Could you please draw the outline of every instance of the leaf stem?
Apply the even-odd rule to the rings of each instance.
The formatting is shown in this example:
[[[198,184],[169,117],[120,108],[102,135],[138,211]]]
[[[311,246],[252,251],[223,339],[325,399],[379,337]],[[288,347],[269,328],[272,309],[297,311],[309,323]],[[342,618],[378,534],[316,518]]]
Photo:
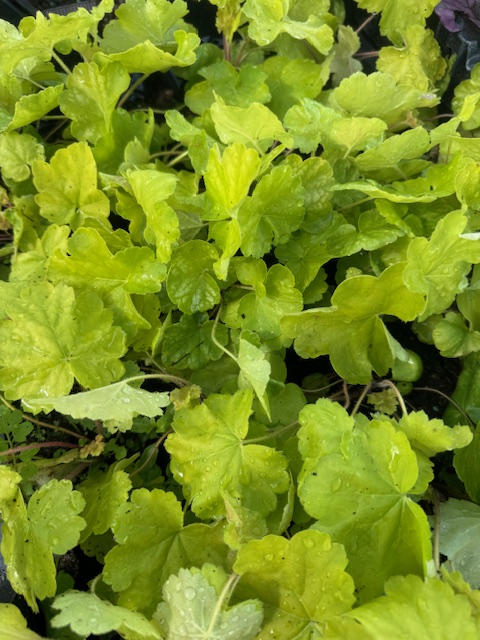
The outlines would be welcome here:
[[[282,433],[294,427],[299,424],[298,421],[295,421],[281,428],[269,431],[266,435],[260,436],[256,438],[248,439],[243,441],[243,444],[251,444],[259,442],[273,438]]]
[[[133,82],[127,90],[119,100],[116,108],[121,108],[138,87],[148,78],[150,74],[143,74]]]
[[[52,57],[67,75],[71,75],[72,73],[68,66],[64,63],[62,59],[54,52],[56,51],[52,51]]]
[[[466,411],[455,401],[451,397],[439,390],[434,388],[426,387],[414,387],[412,391],[428,391],[434,393],[436,393],[447,400],[461,413],[471,426],[475,427],[475,423],[470,417]]]
[[[371,387],[371,383],[369,383],[369,384],[365,386],[356,403],[352,411],[351,416],[353,417],[358,411],[366,395],[367,394]]]
[[[224,604],[224,602],[228,602],[229,598],[240,578],[240,575],[232,573],[229,577],[224,586],[220,594],[215,605],[209,625],[204,636],[206,638],[211,638],[217,619]]]
[[[35,419],[27,414],[22,412],[22,417],[26,420],[32,423],[37,425],[51,430],[60,431],[67,434],[79,439],[84,439],[91,443],[91,439],[83,435],[63,427],[52,425],[43,421]],[[0,401],[4,403],[10,410],[15,411],[17,410],[16,407],[11,404],[0,394]]]
[[[166,433],[162,434],[162,436],[156,441],[146,459],[144,463],[134,471],[128,475],[130,479],[131,479],[146,467],[152,458],[154,454],[158,449],[162,443],[167,437],[170,433],[174,433],[172,429],[169,429]]]
[[[374,12],[368,16],[360,25],[355,31],[357,35],[374,19],[377,15],[377,14],[378,13]]]
[[[169,167],[171,167],[181,162],[186,158],[188,157],[188,150],[181,153],[175,158],[166,165]]]
[[[34,443],[27,445],[21,445],[8,449],[4,451],[0,452],[0,456],[12,455],[16,453],[20,453],[28,450],[40,448],[74,448],[81,449],[83,446],[66,442],[58,441],[51,441],[53,442]]]
[[[387,386],[391,388],[394,392],[397,397],[400,407],[402,411],[403,415],[408,415],[408,413],[403,397],[394,383],[390,380],[383,380],[380,384],[379,386],[383,387]]]

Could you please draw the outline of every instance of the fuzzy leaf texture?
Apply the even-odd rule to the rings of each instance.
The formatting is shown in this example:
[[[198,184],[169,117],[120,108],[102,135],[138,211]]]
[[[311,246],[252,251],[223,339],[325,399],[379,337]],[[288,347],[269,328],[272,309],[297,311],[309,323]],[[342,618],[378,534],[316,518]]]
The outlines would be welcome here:
[[[92,420],[101,420],[110,432],[121,431],[126,431],[131,428],[134,418],[139,415],[150,417],[155,417],[163,414],[163,408],[169,404],[169,394],[152,392],[130,386],[129,379],[90,391],[77,393],[66,396],[45,399],[41,398],[24,398],[24,405],[27,409],[36,413],[41,410],[47,413],[54,410],[77,419],[88,418]]]
[[[259,632],[263,615],[261,602],[257,600],[245,601],[227,608],[219,599],[214,588],[200,571],[181,569],[178,574],[170,576],[162,590],[164,602],[160,604],[155,615],[155,619],[161,621],[161,627],[168,630],[167,637],[171,640],[248,640],[254,640]]]

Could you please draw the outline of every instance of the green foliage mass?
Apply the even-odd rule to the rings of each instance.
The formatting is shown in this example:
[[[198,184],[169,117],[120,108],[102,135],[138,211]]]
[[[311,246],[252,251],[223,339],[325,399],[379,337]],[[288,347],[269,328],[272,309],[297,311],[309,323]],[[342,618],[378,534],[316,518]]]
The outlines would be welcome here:
[[[480,582],[478,540],[480,525],[480,114],[480,66],[454,90],[453,113],[445,115],[443,101],[453,60],[444,59],[431,26],[436,0],[356,0],[384,41],[370,67],[361,32],[346,24],[343,0],[200,0],[200,8],[214,10],[219,38],[201,41],[184,0],[102,0],[94,9],[24,18],[17,27],[0,19],[0,480],[1,549],[10,583],[31,609],[44,615],[48,639],[205,640],[356,640],[474,638],[480,637]],[[424,381],[414,333],[441,359],[457,359],[462,368],[451,404],[442,418],[408,406],[398,389]],[[41,640],[15,605],[1,604],[0,637],[8,639]],[[66,563],[79,551],[97,560],[86,589]]]

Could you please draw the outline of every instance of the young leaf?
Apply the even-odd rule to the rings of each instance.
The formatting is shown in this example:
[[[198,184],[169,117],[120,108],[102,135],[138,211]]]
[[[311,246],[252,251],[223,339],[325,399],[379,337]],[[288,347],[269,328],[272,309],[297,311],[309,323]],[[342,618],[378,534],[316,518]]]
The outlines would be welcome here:
[[[285,317],[281,323],[283,330],[288,337],[295,339],[295,349],[300,356],[314,358],[320,355],[329,355],[333,367],[341,377],[353,383],[367,384],[370,380],[373,370],[380,375],[384,375],[392,365],[395,357],[396,343],[381,319],[381,315],[386,314],[395,316],[405,320],[413,320],[421,310],[424,304],[422,295],[410,293],[403,283],[402,275],[406,265],[399,263],[385,270],[378,278],[366,275],[356,276],[343,281],[336,289],[331,299],[331,306],[312,309]]]
[[[462,236],[467,223],[467,219],[463,212],[459,210],[450,212],[438,222],[429,240],[424,237],[414,238],[409,245],[407,252],[407,263],[403,276],[405,284],[411,291],[421,293],[426,296],[425,305],[418,319],[422,321],[432,315],[443,311],[450,306],[456,295],[467,287],[468,282],[466,276],[471,269],[472,264],[480,263],[480,246],[478,242]]]
[[[72,121],[70,128],[73,135],[77,140],[85,140],[95,144],[112,130],[111,121],[116,104],[122,93],[128,89],[130,82],[130,76],[120,63],[110,63],[100,67],[94,62],[77,64],[67,80],[66,89],[59,98],[60,110]]]
[[[424,411],[415,411],[403,416],[398,422],[398,429],[404,432],[408,438],[412,447],[422,452],[428,457],[432,457],[441,452],[464,448],[472,442],[472,434],[468,426],[455,425],[454,427],[449,427],[443,423],[441,419],[429,419]]]
[[[211,395],[200,405],[177,413],[172,424],[175,433],[167,438],[165,447],[171,455],[171,467],[175,478],[182,486],[186,497],[192,504],[192,509],[197,516],[205,519],[218,518],[225,515],[224,495],[232,496],[237,503],[255,511],[264,517],[277,507],[277,495],[286,492],[289,486],[289,478],[286,470],[287,462],[282,454],[267,446],[242,443],[248,432],[248,419],[251,411],[252,395],[251,390],[242,390],[232,396],[216,394]]]
[[[252,103],[249,107],[245,108],[225,105],[218,96],[216,101],[211,107],[211,116],[217,133],[220,139],[224,144],[239,143],[252,147],[263,155],[275,140],[292,147],[293,141],[292,136],[286,132],[277,116],[267,107],[259,103]]]
[[[60,612],[51,619],[50,624],[56,629],[69,626],[73,632],[83,637],[87,637],[91,635],[102,635],[116,630],[125,640],[162,640],[162,636],[156,624],[148,620],[145,616],[138,612],[114,605],[110,601],[103,600],[93,593],[70,590],[58,596],[52,603],[52,607]]]
[[[110,210],[109,202],[107,196],[97,188],[97,170],[91,148],[84,142],[70,144],[67,148],[58,150],[48,163],[40,160],[34,161],[33,166],[34,183],[39,193],[34,197],[40,208],[40,214],[50,221],[60,224],[70,224],[74,227],[80,226],[87,217],[100,218],[108,217]]]
[[[189,640],[205,638],[213,640],[254,640],[260,630],[263,616],[261,603],[257,600],[245,601],[227,608],[218,597],[215,589],[201,572],[181,569],[177,575],[172,575],[165,584],[162,591],[164,602],[160,604],[154,617],[166,632],[169,640]]]
[[[0,167],[4,178],[18,182],[26,180],[31,176],[31,167],[34,161],[44,159],[44,147],[32,136],[26,133],[11,132],[9,133],[5,132],[0,135]]]
[[[106,303],[113,310],[116,323],[122,327],[129,337],[133,337],[140,328],[150,329],[150,325],[138,312],[131,298],[131,294],[145,294],[158,292],[165,277],[166,266],[155,260],[154,253],[148,247],[129,246],[113,254],[102,236],[93,228],[82,227],[75,232],[68,241],[67,253],[57,250],[49,260],[48,267],[49,278],[55,282],[67,283],[79,290],[90,288],[103,296]]]
[[[261,46],[269,45],[280,33],[287,33],[296,39],[304,39],[322,55],[327,55],[333,44],[333,36],[332,29],[318,15],[310,15],[306,22],[295,21],[287,16],[288,4],[278,0],[247,0],[243,7],[243,11],[250,21],[248,31],[250,37]],[[325,14],[328,9],[328,3],[324,10]]]
[[[321,637],[322,624],[330,618],[347,612],[354,602],[353,579],[344,571],[348,561],[343,546],[332,542],[328,534],[312,530],[298,532],[289,540],[279,536],[267,535],[261,540],[252,540],[243,545],[238,551],[234,570],[242,576],[237,589],[242,597],[258,598],[265,606],[265,622],[257,639],[262,640],[273,637],[288,640],[299,638]]]
[[[102,579],[119,593],[118,604],[133,609],[139,609],[150,614],[154,611],[160,599],[161,589],[168,577],[178,572],[181,567],[200,566],[208,562],[228,569],[227,553],[228,549],[223,542],[223,523],[213,526],[196,523],[183,527],[183,518],[182,507],[173,494],[157,489],[149,490],[142,488],[132,492],[130,501],[119,506],[113,525],[113,531],[117,545],[106,554]]]
[[[275,167],[259,181],[252,195],[245,199],[238,212],[237,220],[241,231],[241,249],[245,256],[261,257],[270,250],[272,244],[281,244],[287,241],[293,232],[299,228],[304,216],[304,209],[303,205],[305,192],[299,177],[294,175],[292,170],[289,166],[281,165]]]
[[[398,84],[408,85],[422,92],[431,91],[442,78],[447,68],[446,61],[442,58],[440,46],[436,40],[433,32],[429,29],[425,29],[421,26],[409,24],[402,35],[403,47],[381,47],[377,63],[377,71],[390,74]]]
[[[107,384],[123,375],[123,366],[119,359],[125,354],[125,337],[120,328],[112,326],[112,313],[103,306],[99,297],[91,291],[80,293],[76,298],[73,289],[63,284],[55,286],[48,283],[40,283],[22,287],[17,295],[11,295],[11,285],[5,284],[0,290],[6,319],[0,320],[0,340],[3,346],[0,356],[0,385],[10,399],[68,395],[76,378],[83,387],[92,388]],[[92,343],[97,346],[92,350]],[[3,294],[9,298],[5,301]]]
[[[426,19],[431,15],[436,4],[438,4],[438,0],[425,0],[421,3],[416,2],[416,0],[359,0],[358,5],[361,8],[371,12],[381,13],[380,26],[381,33],[389,38],[395,45],[400,46],[402,43],[402,38],[408,28],[415,24],[424,27]]]
[[[270,379],[271,369],[270,363],[266,360],[265,355],[260,346],[260,341],[255,333],[247,331],[242,331],[239,338],[238,349],[238,353],[236,361],[240,369],[238,383],[239,389],[248,388],[252,388],[255,392],[267,416],[270,416],[270,412],[268,398],[266,391],[267,385]]]
[[[350,612],[343,619],[331,625],[337,632],[326,637],[343,638],[358,638],[368,640],[403,640],[403,638],[421,638],[435,640],[450,640],[455,637],[464,640],[473,640],[478,637],[478,630],[468,600],[462,595],[456,595],[451,586],[436,578],[430,578],[424,581],[416,575],[392,577],[385,586],[385,595]],[[350,628],[349,617],[358,622],[352,629],[353,635],[345,632]]]
[[[358,421],[355,427],[353,420],[340,405],[321,398],[315,405],[308,405],[300,412],[299,449],[304,462],[298,481],[298,496],[308,514],[317,519],[314,528],[330,533],[333,540],[344,545],[349,559],[349,573],[353,576],[360,598],[364,601],[382,593],[385,580],[393,575],[413,573],[424,576],[431,554],[430,535],[427,517],[420,507],[407,496],[416,484],[419,472],[417,458],[404,433],[398,431],[386,420]]]
[[[58,397],[24,399],[24,404],[27,409],[32,410],[36,413],[41,410],[47,413],[54,410],[77,419],[101,420],[110,432],[121,431],[126,431],[131,428],[134,417],[138,415],[152,417],[162,415],[164,407],[169,404],[168,393],[156,393],[133,387],[128,384],[129,378],[116,383],[89,391]]]
[[[19,488],[14,489],[12,485],[19,482],[20,476],[8,468],[1,467],[2,473],[0,477],[0,509],[2,516],[2,536],[1,551],[7,566],[7,576],[13,588],[24,597],[31,608],[37,612],[38,608],[36,598],[42,599],[54,596],[56,591],[56,570],[53,554],[64,554],[77,545],[81,531],[85,526],[85,521],[78,515],[84,507],[85,503],[81,494],[77,491],[72,490],[72,482],[65,480],[52,480],[34,492],[26,506]]]

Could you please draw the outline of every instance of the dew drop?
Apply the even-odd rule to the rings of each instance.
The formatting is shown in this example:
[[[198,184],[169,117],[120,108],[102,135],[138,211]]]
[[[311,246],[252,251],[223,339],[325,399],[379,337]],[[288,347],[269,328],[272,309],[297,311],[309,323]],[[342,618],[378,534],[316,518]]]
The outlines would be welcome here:
[[[120,402],[124,404],[128,404],[130,403],[130,399],[126,397],[122,397],[121,399],[120,397]]]
[[[190,601],[194,600],[196,598],[197,594],[196,590],[192,587],[190,586],[186,586],[184,594],[186,599]]]
[[[338,491],[341,487],[342,483],[342,481],[340,477],[338,477],[334,479],[331,484],[331,491],[334,492]]]
[[[265,557],[265,561],[266,560],[269,562],[273,561],[274,557],[273,554],[267,554],[263,557]]]
[[[314,542],[309,536],[308,538],[304,538],[303,541],[305,547],[310,549],[314,547]]]

